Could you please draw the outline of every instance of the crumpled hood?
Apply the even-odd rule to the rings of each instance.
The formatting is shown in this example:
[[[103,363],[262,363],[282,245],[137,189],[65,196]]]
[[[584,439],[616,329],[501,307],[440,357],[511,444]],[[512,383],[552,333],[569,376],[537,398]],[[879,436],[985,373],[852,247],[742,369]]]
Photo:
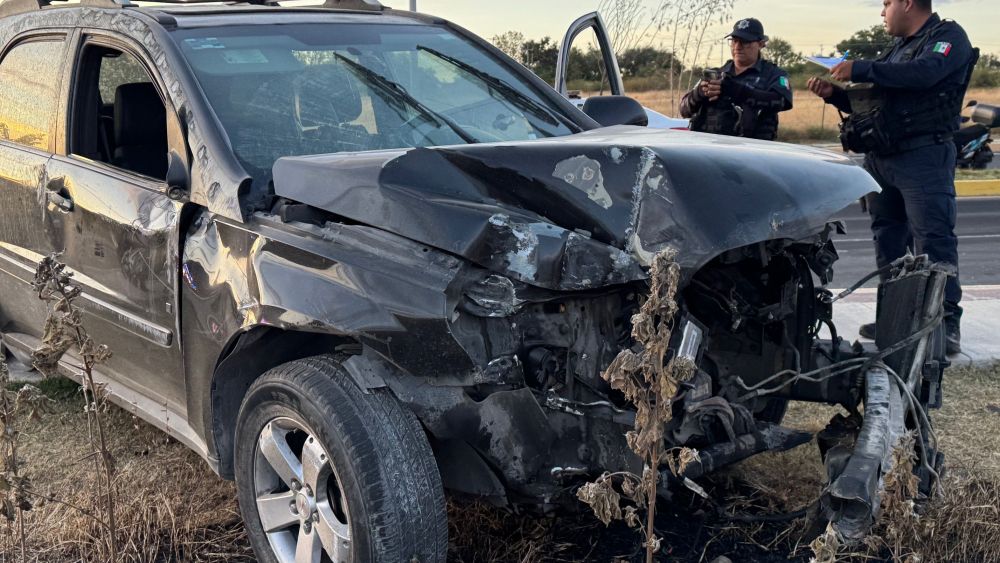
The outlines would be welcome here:
[[[809,147],[685,132],[618,126],[558,138],[530,141],[281,158],[274,164],[275,194],[454,253],[484,267],[539,287],[568,290],[590,288],[642,279],[652,254],[667,247],[675,248],[681,268],[692,272],[725,250],[771,239],[802,239],[822,229],[831,216],[865,194],[880,189],[871,176],[845,156]]]

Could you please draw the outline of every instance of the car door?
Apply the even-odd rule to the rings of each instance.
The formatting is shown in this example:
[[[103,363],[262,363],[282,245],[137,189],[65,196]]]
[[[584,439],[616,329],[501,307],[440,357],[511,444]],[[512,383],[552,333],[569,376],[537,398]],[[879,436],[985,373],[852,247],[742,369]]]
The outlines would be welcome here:
[[[589,29],[593,30],[603,67],[603,75],[608,80],[611,95],[624,95],[624,87],[617,59],[606,27],[603,20],[598,12],[591,12],[580,17],[569,26],[561,44],[557,64],[555,82],[555,88],[561,95],[569,97],[568,82],[571,59],[574,43],[580,37],[581,33]]]
[[[187,154],[176,113],[144,49],[121,36],[84,33],[76,42],[73,71],[68,79],[64,143],[49,162],[44,192],[59,196],[43,210],[51,240],[84,291],[80,303],[86,312],[85,325],[96,342],[109,345],[114,356],[101,368],[103,373],[142,396],[156,401],[169,413],[186,414],[182,365],[178,335],[178,301],[179,228],[182,204],[170,198],[166,177],[168,154],[173,151],[175,160]]]
[[[40,191],[54,146],[60,87],[68,41],[66,34],[41,32],[19,37],[4,46],[0,58],[0,332],[5,333],[8,340],[20,334],[37,337],[41,334],[45,317],[45,305],[36,296],[30,284],[38,263],[51,247],[43,225],[45,197]]]
[[[579,40],[587,38],[586,31],[592,28],[596,45],[599,51],[603,72],[612,95],[625,95],[624,83],[613,47],[606,27],[599,13],[593,12],[576,19],[569,27],[560,46],[557,62],[555,89],[565,97],[569,97],[569,78],[574,45],[584,42]],[[668,116],[644,106],[647,118],[647,126],[651,128],[662,129],[687,130],[688,120]],[[582,109],[585,100],[578,97],[570,100]],[[583,50],[579,49],[575,52],[579,53]]]

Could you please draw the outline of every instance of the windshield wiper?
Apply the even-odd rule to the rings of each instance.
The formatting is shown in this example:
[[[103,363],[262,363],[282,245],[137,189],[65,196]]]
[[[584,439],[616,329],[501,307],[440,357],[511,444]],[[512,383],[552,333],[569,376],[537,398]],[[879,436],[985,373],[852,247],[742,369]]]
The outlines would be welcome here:
[[[457,124],[449,118],[435,112],[408,93],[403,86],[338,53],[333,53],[334,58],[346,65],[353,72],[391,97],[397,102],[402,101],[414,108],[426,119],[448,127],[452,130],[465,142],[471,144],[475,144],[479,141],[467,133]]]
[[[577,125],[551,111],[542,104],[531,98],[501,79],[474,67],[463,61],[424,45],[417,45],[415,49],[424,51],[478,78],[490,88],[513,99],[509,101],[519,108],[531,113],[548,124],[555,125],[563,124],[568,126],[572,129],[581,130]]]

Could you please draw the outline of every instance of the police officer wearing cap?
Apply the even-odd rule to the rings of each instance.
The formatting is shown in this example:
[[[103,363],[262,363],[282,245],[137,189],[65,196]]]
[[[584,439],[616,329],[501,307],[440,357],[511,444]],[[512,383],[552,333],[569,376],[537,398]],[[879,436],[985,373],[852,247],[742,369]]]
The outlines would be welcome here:
[[[690,119],[690,129],[695,131],[770,140],[776,139],[778,126],[778,113],[792,108],[792,94],[787,73],[761,57],[761,51],[768,40],[760,20],[749,18],[738,21],[729,35],[732,59],[719,69],[707,69],[703,78],[681,101],[681,116]]]
[[[887,32],[896,39],[876,61],[844,61],[830,70],[833,79],[852,82],[844,88],[817,77],[809,80],[809,90],[849,115],[840,128],[843,148],[865,154],[865,167],[882,187],[882,193],[866,196],[879,268],[901,257],[912,247],[916,254],[927,254],[932,261],[952,265],[957,274],[948,280],[945,291],[945,325],[947,353],[960,353],[961,288],[957,276],[958,263],[954,174],[957,150],[951,137],[958,128],[963,99],[978,55],[963,29],[955,22],[943,20],[932,10],[932,0],[883,0],[882,15]],[[875,337],[875,324],[862,325],[861,336]]]

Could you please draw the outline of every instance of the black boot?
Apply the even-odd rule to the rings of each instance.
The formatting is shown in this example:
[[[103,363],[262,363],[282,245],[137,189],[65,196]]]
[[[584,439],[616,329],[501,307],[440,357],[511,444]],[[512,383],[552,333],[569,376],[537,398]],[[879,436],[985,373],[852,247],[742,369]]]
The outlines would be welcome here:
[[[946,322],[945,332],[946,346],[946,354],[949,356],[960,354],[962,351],[960,342],[961,338],[960,327],[957,322],[952,323]]]
[[[876,323],[868,323],[860,326],[859,331],[859,335],[864,338],[874,340],[876,336]]]

